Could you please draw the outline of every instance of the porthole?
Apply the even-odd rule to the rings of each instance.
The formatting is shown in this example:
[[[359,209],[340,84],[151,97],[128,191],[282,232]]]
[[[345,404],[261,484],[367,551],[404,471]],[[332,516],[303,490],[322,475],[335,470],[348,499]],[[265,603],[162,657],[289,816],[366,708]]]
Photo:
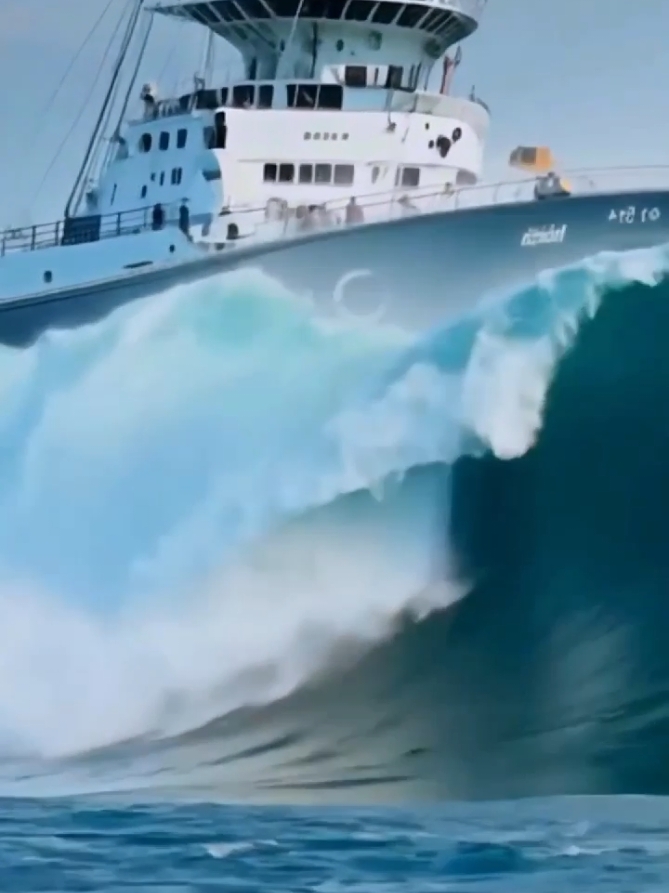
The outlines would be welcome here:
[[[305,132],[304,135],[304,139],[306,140],[310,140],[312,135],[311,134],[310,132]]]
[[[53,278],[53,275],[51,270],[46,270],[43,275],[43,279],[45,283],[51,283]]]

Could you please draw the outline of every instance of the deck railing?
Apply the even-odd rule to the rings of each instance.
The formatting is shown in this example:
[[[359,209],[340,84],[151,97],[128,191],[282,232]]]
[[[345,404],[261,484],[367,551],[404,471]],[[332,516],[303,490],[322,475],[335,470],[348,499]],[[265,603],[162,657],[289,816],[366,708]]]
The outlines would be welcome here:
[[[532,200],[535,177],[457,187],[452,191],[430,187],[396,187],[389,191],[374,191],[356,196],[356,201],[368,220],[391,219],[405,213],[425,213],[511,203]],[[77,218],[10,229],[0,233],[0,257],[10,253],[30,251],[65,244],[108,239],[153,229],[153,205],[131,210],[89,218]],[[574,194],[611,193],[629,190],[649,191],[659,189],[669,189],[669,164],[643,167],[624,167],[576,170],[563,174]],[[261,222],[266,219],[268,204],[226,208],[223,221],[242,221],[245,217]],[[333,219],[342,222],[350,195],[334,199],[321,205]],[[164,226],[178,225],[178,206],[164,204]],[[289,208],[289,218],[294,221],[295,208]]]

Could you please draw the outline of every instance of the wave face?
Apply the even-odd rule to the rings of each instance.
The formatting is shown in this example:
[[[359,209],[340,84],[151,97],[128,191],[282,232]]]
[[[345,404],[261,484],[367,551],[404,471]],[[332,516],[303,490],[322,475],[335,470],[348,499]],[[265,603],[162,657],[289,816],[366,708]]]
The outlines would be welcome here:
[[[664,642],[668,561],[664,518],[669,490],[669,429],[663,411],[669,376],[664,332],[669,331],[669,248],[597,256],[580,266],[545,273],[520,292],[483,301],[468,318],[419,336],[366,320],[318,321],[310,304],[257,271],[232,272],[122,309],[95,326],[43,336],[32,349],[0,352],[0,788],[3,793],[142,788],[268,799],[514,796],[549,792],[664,791],[669,660]]]

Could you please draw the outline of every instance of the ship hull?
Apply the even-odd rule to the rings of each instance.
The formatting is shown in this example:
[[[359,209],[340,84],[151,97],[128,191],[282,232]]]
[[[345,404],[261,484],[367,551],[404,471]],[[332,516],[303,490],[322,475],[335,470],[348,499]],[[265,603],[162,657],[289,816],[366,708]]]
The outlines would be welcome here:
[[[298,239],[224,250],[175,264],[165,264],[99,282],[88,282],[18,298],[6,297],[0,305],[0,343],[18,347],[28,346],[49,329],[74,328],[100,320],[123,304],[235,269],[258,268],[292,291],[310,296],[317,311],[327,315],[351,314],[376,318],[413,330],[421,331],[468,311],[486,294],[515,288],[531,280],[542,270],[570,264],[602,251],[620,251],[669,243],[669,190],[568,197],[412,216],[383,223],[318,233]]]

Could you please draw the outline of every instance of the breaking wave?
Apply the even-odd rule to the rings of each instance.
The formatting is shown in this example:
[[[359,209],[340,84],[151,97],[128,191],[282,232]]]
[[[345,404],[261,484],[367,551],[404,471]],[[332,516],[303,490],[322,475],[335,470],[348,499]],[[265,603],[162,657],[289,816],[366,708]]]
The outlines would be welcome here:
[[[598,256],[579,266],[547,272],[518,293],[482,302],[470,316],[419,337],[375,322],[318,320],[310,305],[258,271],[236,271],[126,307],[97,324],[71,332],[50,332],[27,350],[0,352],[0,773],[4,792],[29,782],[40,793],[57,777],[64,788],[178,787],[249,796],[341,789],[389,792],[409,785],[414,793],[483,796],[558,790],[650,789],[638,767],[649,754],[611,757],[614,731],[632,747],[641,709],[663,712],[664,653],[648,639],[665,599],[654,546],[665,539],[647,501],[667,493],[662,395],[669,381],[660,338],[669,330],[668,248]],[[656,477],[642,478],[636,457],[642,450]]]

